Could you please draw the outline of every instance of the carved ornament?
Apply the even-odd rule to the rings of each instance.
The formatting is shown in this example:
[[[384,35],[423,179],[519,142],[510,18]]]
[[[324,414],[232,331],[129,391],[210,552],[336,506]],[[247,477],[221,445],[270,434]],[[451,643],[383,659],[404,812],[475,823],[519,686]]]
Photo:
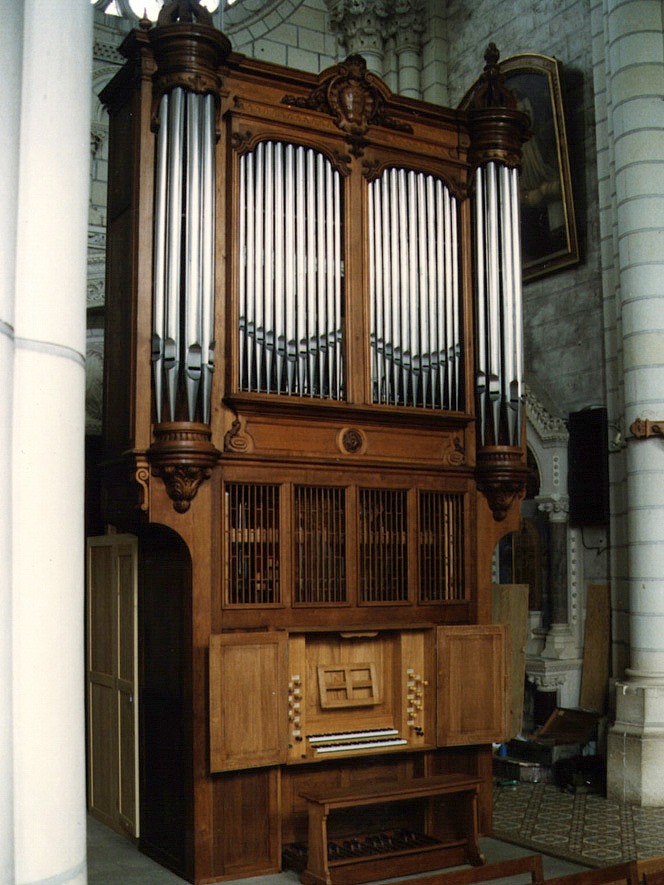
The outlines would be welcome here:
[[[461,438],[455,434],[447,437],[443,443],[442,452],[442,463],[447,466],[458,466],[464,464],[466,459],[465,452]]]
[[[630,432],[635,439],[646,439],[655,437],[664,438],[664,419],[657,420],[643,419],[636,419],[630,427]]]
[[[192,422],[166,422],[155,425],[154,431],[155,441],[148,451],[148,456],[153,476],[160,478],[164,481],[168,495],[172,499],[174,508],[179,513],[186,513],[202,482],[209,478],[221,454],[211,443],[211,432],[208,425]]]
[[[367,440],[364,432],[354,427],[345,427],[337,435],[337,445],[340,451],[344,453],[353,455],[364,454],[367,446]]]
[[[141,489],[140,508],[143,512],[149,511],[149,466],[147,457],[143,454],[135,455],[135,462],[134,479]]]
[[[524,464],[521,449],[502,447],[485,447],[478,452],[476,473],[478,489],[485,495],[496,522],[503,521],[511,507],[525,492],[529,468]]]
[[[233,422],[230,428],[225,435],[224,440],[224,451],[243,454],[253,451],[254,447],[254,441],[252,437],[246,430],[247,419],[239,416]]]
[[[370,126],[377,125],[403,132],[412,132],[412,127],[389,116],[386,106],[387,87],[380,88],[379,81],[368,74],[365,58],[359,55],[351,55],[342,63],[321,74],[322,82],[306,97],[287,95],[282,98],[282,103],[325,113],[332,117],[336,126],[346,134],[352,156],[361,157],[368,142],[366,135]]]

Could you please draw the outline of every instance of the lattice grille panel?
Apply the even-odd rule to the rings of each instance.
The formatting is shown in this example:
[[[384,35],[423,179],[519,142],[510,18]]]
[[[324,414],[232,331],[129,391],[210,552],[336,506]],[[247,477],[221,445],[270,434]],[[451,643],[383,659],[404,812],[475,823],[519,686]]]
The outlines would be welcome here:
[[[422,602],[435,602],[465,599],[464,563],[464,516],[463,499],[462,495],[439,492],[420,492],[419,501],[420,531],[420,597]]]
[[[225,493],[226,525],[226,602],[231,605],[261,605],[279,603],[281,598],[279,564],[280,547],[279,538],[279,487],[275,485],[227,484]]]
[[[360,571],[359,592],[361,603],[379,603],[404,601],[408,598],[407,494],[404,490],[360,489]]]
[[[345,559],[346,553],[345,492],[344,488],[336,488],[299,486],[294,489],[294,512],[296,531],[295,548],[295,602],[303,604],[325,604],[342,603],[346,601],[346,580]]]

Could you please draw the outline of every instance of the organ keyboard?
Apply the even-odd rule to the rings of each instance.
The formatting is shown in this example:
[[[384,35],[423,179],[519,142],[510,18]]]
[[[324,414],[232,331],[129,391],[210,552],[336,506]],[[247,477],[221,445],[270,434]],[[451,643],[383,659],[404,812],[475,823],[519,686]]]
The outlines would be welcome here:
[[[409,740],[400,737],[399,732],[391,727],[381,729],[372,729],[349,732],[340,732],[333,734],[310,735],[308,739],[316,754],[330,754],[338,752],[354,752],[373,749],[384,749],[407,745]]]

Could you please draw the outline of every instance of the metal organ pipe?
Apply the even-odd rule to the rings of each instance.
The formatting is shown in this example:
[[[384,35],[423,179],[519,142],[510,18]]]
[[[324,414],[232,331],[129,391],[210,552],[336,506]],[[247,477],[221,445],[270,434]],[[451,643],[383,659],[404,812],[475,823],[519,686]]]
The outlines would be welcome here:
[[[372,249],[370,262],[372,379],[372,401],[383,404],[456,410],[463,408],[461,327],[459,299],[458,218],[457,203],[442,180],[427,174],[391,168],[369,186],[369,237]]]
[[[239,274],[240,390],[333,399],[343,398],[341,319],[342,313],[341,214],[341,189],[338,175],[324,155],[309,148],[267,140],[240,158],[240,223],[241,263]],[[250,355],[256,353],[255,370]]]
[[[199,413],[204,423],[209,423],[211,378],[214,366],[214,225],[215,149],[214,100],[211,95],[202,95],[177,87],[161,98],[160,113],[161,121],[157,141],[154,237],[153,319],[152,352],[157,423],[164,420],[164,404],[167,412],[166,420],[174,421],[178,418],[179,394],[183,384],[187,420],[194,421]]]
[[[476,169],[474,210],[477,344],[476,380],[481,444],[519,446],[520,442],[523,407],[522,305],[519,215],[518,171],[492,161]]]

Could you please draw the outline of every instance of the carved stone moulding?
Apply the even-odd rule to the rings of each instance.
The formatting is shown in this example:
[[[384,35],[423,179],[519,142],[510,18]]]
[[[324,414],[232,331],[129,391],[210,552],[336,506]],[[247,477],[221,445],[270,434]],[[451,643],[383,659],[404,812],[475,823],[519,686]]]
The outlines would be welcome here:
[[[503,447],[485,447],[478,452],[477,457],[476,477],[478,489],[485,495],[496,521],[504,520],[511,506],[525,491],[528,469],[523,460],[523,455],[520,449]]]
[[[208,425],[194,422],[165,422],[154,426],[155,441],[148,451],[148,457],[153,475],[162,479],[175,510],[179,513],[186,513],[202,482],[209,478],[221,454],[211,442],[211,432]]]

